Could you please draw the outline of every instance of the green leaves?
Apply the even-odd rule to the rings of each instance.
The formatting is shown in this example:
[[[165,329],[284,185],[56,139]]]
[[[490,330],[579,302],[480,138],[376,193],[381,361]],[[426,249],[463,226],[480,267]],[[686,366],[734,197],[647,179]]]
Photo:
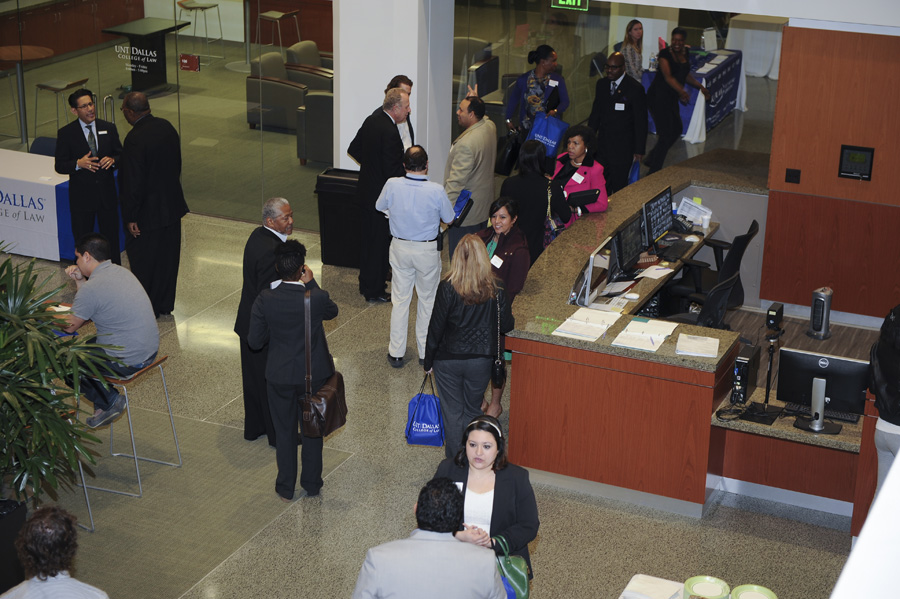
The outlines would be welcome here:
[[[98,442],[75,417],[75,397],[79,390],[78,379],[83,375],[99,377],[107,373],[105,346],[94,343],[94,335],[60,336],[56,333],[67,325],[53,309],[52,300],[65,286],[51,287],[52,273],[39,281],[34,260],[16,266],[8,254],[0,265],[0,434],[4,438],[0,448],[0,483],[10,486],[17,498],[32,497],[38,500],[47,486],[54,489],[73,482],[80,458],[95,463],[88,443]],[[66,381],[71,381],[75,388],[68,387]]]

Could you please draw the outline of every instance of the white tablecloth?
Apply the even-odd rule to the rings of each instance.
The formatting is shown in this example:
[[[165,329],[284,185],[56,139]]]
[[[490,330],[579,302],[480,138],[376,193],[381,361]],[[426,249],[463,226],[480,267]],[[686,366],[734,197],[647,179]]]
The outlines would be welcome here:
[[[781,53],[782,37],[782,29],[788,23],[788,18],[742,14],[731,18],[725,48],[742,49],[746,75],[756,77],[768,77],[774,80],[778,80]]]
[[[54,169],[54,158],[45,156],[8,150],[0,150],[0,162],[3,172],[0,176],[0,241],[9,245],[9,251],[16,254],[37,257],[55,261],[59,261],[59,248],[57,216],[56,186],[68,181],[68,176],[57,174]]]

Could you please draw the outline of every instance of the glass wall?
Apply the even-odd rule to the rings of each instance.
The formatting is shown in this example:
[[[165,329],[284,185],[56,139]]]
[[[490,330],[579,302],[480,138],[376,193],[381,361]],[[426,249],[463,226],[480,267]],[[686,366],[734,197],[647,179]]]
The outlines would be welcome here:
[[[331,78],[321,62],[301,76],[284,66],[288,48],[301,39],[316,42],[322,54],[332,51],[331,0],[219,0],[206,10],[185,9],[173,0],[0,0],[0,80],[0,142],[0,148],[19,151],[40,150],[46,141],[34,142],[36,138],[56,138],[57,129],[74,117],[67,104],[68,94],[82,86],[95,93],[98,117],[116,124],[122,142],[131,129],[120,113],[121,97],[130,90],[147,92],[153,114],[171,121],[181,135],[183,162],[182,182],[190,209],[194,212],[258,222],[262,202],[270,196],[284,196],[293,202],[297,228],[318,230],[314,191],[316,175],[329,166],[331,151],[318,146],[303,166],[297,154],[309,151],[308,145],[298,144],[297,111],[309,89],[319,89],[316,120],[330,107]],[[257,14],[297,11],[297,17],[260,21],[261,46],[257,39]],[[263,67],[251,74],[251,62],[258,65],[261,54]],[[246,28],[252,43],[244,45]],[[25,131],[18,124],[24,113]]]

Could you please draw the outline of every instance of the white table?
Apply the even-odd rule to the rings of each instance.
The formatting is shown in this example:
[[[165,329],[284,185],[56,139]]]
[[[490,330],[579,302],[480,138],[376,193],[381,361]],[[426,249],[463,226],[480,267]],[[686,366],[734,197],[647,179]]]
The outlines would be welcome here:
[[[784,17],[778,17],[741,14],[731,18],[725,47],[742,50],[746,75],[756,77],[768,77],[774,80],[778,80],[781,53],[782,37],[782,30],[789,20]]]
[[[10,246],[8,252],[58,261],[60,257],[57,209],[57,186],[68,182],[68,176],[57,174],[54,169],[54,158],[45,156],[8,150],[0,150],[0,163],[4,175],[0,175],[0,242]]]

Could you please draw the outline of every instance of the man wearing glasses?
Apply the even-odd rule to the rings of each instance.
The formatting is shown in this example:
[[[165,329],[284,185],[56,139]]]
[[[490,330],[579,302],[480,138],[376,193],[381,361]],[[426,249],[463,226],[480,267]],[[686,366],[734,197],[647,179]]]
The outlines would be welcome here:
[[[608,196],[628,185],[628,177],[633,161],[640,161],[645,152],[648,123],[646,94],[641,83],[626,74],[624,66],[624,56],[616,51],[608,57],[605,67],[606,77],[597,81],[594,104],[587,124],[597,133],[598,141],[597,158],[604,168]]]
[[[118,212],[118,197],[114,173],[123,148],[114,124],[97,118],[92,91],[85,89],[78,89],[69,96],[68,102],[77,119],[58,130],[55,154],[55,169],[57,173],[69,175],[69,190],[72,234],[75,241],[94,231],[95,221],[101,234],[109,241],[112,263],[121,264],[120,231]]]

